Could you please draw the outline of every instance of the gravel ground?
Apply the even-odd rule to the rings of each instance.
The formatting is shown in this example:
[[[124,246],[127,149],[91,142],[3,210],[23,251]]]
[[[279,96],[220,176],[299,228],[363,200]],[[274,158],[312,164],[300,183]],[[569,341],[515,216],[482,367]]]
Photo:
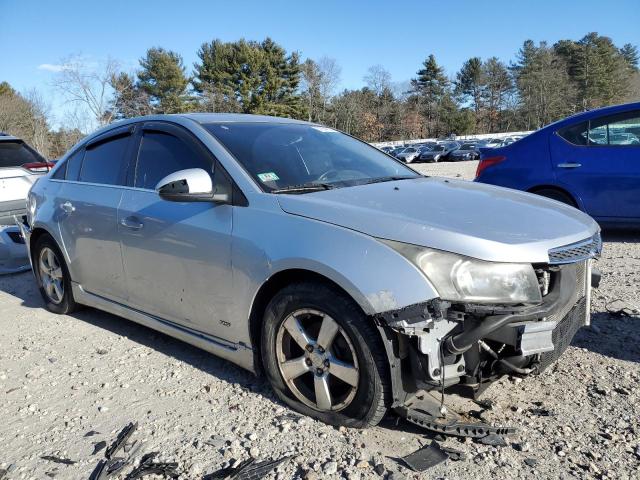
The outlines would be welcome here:
[[[281,405],[263,381],[236,367],[171,338],[109,314],[87,309],[71,316],[55,316],[44,310],[31,273],[0,278],[0,469],[10,467],[7,479],[74,479],[87,478],[104,452],[93,454],[95,442],[111,442],[126,423],[137,420],[139,427],[132,437],[140,447],[136,459],[145,452],[159,451],[162,459],[178,462],[183,479],[196,479],[219,468],[250,457],[269,459],[292,455],[267,478],[289,479],[294,478],[469,478],[640,478],[640,318],[608,315],[605,305],[616,299],[633,308],[640,304],[637,287],[640,282],[640,233],[606,234],[604,252],[598,266],[603,272],[601,287],[593,295],[592,327],[582,329],[558,363],[542,375],[521,380],[505,378],[488,389],[484,397],[495,401],[494,408],[483,413],[486,421],[519,427],[517,433],[508,437],[506,446],[496,447],[448,438],[442,444],[465,452],[467,459],[456,462],[449,460],[420,475],[400,466],[395,460],[432,441],[426,433],[390,416],[379,426],[370,430],[337,429],[298,415]],[[476,161],[453,164],[417,165],[425,173],[473,178]],[[72,460],[75,464],[67,465],[40,458],[47,455]]]

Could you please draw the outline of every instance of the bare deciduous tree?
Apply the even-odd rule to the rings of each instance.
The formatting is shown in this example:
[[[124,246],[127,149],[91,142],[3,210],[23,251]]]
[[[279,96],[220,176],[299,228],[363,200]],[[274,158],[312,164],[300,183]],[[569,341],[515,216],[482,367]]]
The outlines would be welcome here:
[[[377,64],[370,67],[363,79],[369,88],[378,96],[382,95],[384,91],[391,88],[391,73],[381,65]]]
[[[0,95],[0,130],[24,139],[28,143],[45,156],[48,156],[50,147],[48,117],[50,109],[39,94],[34,90],[22,95],[12,91]]]
[[[110,123],[113,115],[109,107],[112,93],[111,80],[118,70],[118,63],[109,57],[105,62],[98,64],[88,61],[83,57],[76,55],[62,60],[60,67],[53,80],[53,86],[65,97],[67,101],[88,112],[92,118],[92,122],[100,126]]]

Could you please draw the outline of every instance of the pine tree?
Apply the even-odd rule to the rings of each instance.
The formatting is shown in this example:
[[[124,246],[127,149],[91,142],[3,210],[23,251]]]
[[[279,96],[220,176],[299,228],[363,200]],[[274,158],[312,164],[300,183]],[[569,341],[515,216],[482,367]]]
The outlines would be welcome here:
[[[476,124],[480,116],[481,110],[483,107],[483,93],[485,82],[481,59],[477,57],[473,57],[466,61],[456,76],[455,93],[461,96],[465,101],[470,101],[476,117]]]
[[[434,55],[432,53],[423,63],[423,68],[417,72],[417,77],[411,81],[412,88],[412,92],[415,96],[427,123],[427,136],[437,136],[441,133],[440,116],[442,99],[449,93],[450,85],[449,79],[446,76],[443,68],[438,65]]]
[[[522,127],[528,129],[533,129],[541,127],[571,113],[575,108],[575,91],[568,74],[566,62],[551,48],[543,41],[537,47],[532,40],[525,41],[516,58],[516,63],[511,66],[511,71],[517,88],[521,116],[524,120]]]
[[[508,95],[513,90],[513,83],[506,66],[497,57],[490,57],[482,66],[482,76],[484,81],[483,96],[483,102],[485,106],[485,118],[486,130],[489,132],[495,132],[500,124],[502,111],[505,107],[506,100]]]
[[[632,71],[629,67],[629,61],[613,43],[611,39],[591,32],[577,42],[566,40],[558,42],[554,47],[555,51],[564,58],[567,63],[569,76],[576,87],[578,94],[578,101],[583,109],[590,109],[622,102],[628,95]]]
[[[191,108],[187,88],[190,81],[185,72],[182,57],[177,53],[160,48],[150,48],[140,62],[141,69],[138,74],[138,87],[148,95],[156,113],[178,113],[187,111]]]
[[[637,72],[639,66],[640,56],[637,47],[631,44],[627,43],[620,49],[620,53],[625,60],[629,66],[631,70]]]
[[[201,104],[207,105],[207,97],[213,97],[215,101],[213,106],[217,110],[238,111],[300,118],[304,112],[302,101],[297,92],[301,73],[298,53],[287,55],[286,51],[268,37],[262,42],[247,41],[243,39],[236,42],[225,43],[218,40],[203,44],[198,53],[200,61],[196,63],[193,82],[194,90],[200,94]]]

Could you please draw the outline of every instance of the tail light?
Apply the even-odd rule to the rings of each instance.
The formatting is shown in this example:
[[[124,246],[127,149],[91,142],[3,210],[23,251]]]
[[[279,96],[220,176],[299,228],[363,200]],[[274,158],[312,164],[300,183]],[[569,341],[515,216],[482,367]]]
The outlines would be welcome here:
[[[33,162],[31,163],[24,163],[21,167],[35,173],[45,173],[50,171],[55,165],[54,163],[50,162]]]
[[[476,172],[476,178],[478,178],[485,169],[489,167],[497,164],[503,162],[507,158],[504,156],[494,156],[492,157],[482,158],[478,164]]]

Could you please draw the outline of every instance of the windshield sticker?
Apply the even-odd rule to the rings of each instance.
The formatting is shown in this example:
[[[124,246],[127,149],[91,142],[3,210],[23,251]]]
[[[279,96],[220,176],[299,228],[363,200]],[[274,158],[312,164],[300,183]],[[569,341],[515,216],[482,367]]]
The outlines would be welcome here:
[[[263,182],[277,181],[280,178],[273,172],[269,172],[265,173],[261,173],[257,175],[259,179]]]
[[[325,133],[337,133],[337,131],[333,129],[327,127],[317,126],[313,126],[312,128],[318,131]]]

